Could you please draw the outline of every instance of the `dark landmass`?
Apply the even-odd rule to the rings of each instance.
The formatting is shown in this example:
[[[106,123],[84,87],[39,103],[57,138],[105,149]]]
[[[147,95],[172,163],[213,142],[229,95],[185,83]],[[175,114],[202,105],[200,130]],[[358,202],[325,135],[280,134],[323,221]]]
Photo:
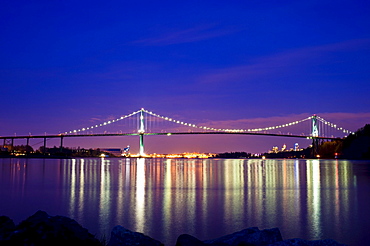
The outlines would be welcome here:
[[[62,158],[85,157],[101,157],[102,154],[107,157],[116,157],[113,155],[105,151],[101,151],[100,149],[96,149],[72,148],[64,147],[62,148],[54,146],[53,148],[46,148],[44,149],[42,145],[38,150],[33,150],[33,148],[29,146],[24,145],[15,146],[6,148],[1,148],[4,150],[0,150],[0,157],[15,157],[20,158],[24,157],[29,158]]]
[[[12,245],[23,246],[40,246],[53,245],[57,246],[68,245],[78,245],[83,246],[87,245],[98,246],[104,245],[113,246],[128,246],[135,245],[162,246],[164,244],[157,240],[138,232],[131,231],[119,225],[114,227],[108,243],[104,238],[99,240],[74,220],[63,216],[51,216],[43,211],[37,211],[36,213],[17,225],[7,216],[0,216],[0,245],[8,246]],[[176,246],[261,246],[265,245],[280,246],[315,246],[330,245],[334,246],[345,245],[330,239],[310,241],[299,238],[283,240],[280,232],[278,228],[260,230],[256,227],[252,227],[237,232],[214,239],[202,241],[188,234],[182,234],[177,239]]]
[[[287,151],[275,153],[266,153],[262,154],[267,158],[305,158],[309,159],[313,158],[334,159],[364,160],[370,160],[370,124],[366,124],[363,128],[361,128],[352,134],[343,139],[334,140],[330,141],[326,141],[319,144],[317,153],[314,153],[312,146],[300,151]]]
[[[370,158],[370,124],[366,124],[365,126],[357,131],[353,134],[349,135],[343,142],[341,146],[340,143],[337,143],[337,147],[340,152],[342,153],[344,158],[349,159],[365,159],[369,160]]]

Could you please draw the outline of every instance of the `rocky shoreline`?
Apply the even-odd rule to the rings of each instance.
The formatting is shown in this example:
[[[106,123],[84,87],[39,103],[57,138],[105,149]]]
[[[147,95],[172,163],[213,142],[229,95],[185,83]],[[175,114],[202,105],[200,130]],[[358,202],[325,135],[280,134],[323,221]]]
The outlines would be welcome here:
[[[148,245],[149,246],[160,246],[164,244],[157,240],[138,232],[131,231],[119,225],[113,228],[109,242],[103,240],[99,240],[74,220],[63,216],[51,216],[43,211],[39,211],[17,225],[14,224],[13,220],[6,216],[0,216],[0,245],[20,245],[34,246],[43,245],[94,245],[99,246],[103,245],[114,246]],[[260,230],[256,227],[252,227],[237,232],[214,239],[202,241],[188,234],[182,234],[177,239],[176,246],[261,246],[265,245],[282,246],[320,246],[327,245],[334,246],[345,245],[330,239],[310,241],[298,238],[283,240],[280,232],[278,228]]]

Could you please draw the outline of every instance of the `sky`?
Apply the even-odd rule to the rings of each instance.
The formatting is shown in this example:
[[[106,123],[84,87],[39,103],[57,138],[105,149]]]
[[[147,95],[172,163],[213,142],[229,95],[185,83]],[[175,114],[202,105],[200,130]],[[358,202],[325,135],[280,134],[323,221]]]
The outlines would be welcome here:
[[[28,134],[55,134],[88,125],[92,122],[102,122],[143,108],[168,117],[195,124],[206,123],[223,126],[237,125],[242,128],[265,127],[275,124],[297,120],[316,114],[347,129],[354,131],[370,122],[370,2],[361,0],[279,1],[68,1],[2,1],[0,8],[0,96],[2,103],[0,110],[0,136],[8,136]],[[262,152],[290,141],[278,138],[217,136],[207,137],[194,137],[182,136],[171,139],[153,138],[147,140],[148,151],[160,153],[194,151],[222,152],[231,151]],[[133,149],[138,148],[138,138],[118,139],[67,140],[66,145],[88,147],[123,147],[131,143]],[[308,145],[308,141],[299,144]]]

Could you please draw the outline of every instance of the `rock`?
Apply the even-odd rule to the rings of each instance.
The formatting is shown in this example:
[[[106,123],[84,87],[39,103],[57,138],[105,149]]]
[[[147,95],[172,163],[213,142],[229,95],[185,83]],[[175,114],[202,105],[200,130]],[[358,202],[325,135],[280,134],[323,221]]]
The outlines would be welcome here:
[[[261,231],[256,227],[251,227],[235,233],[231,234],[215,239],[203,241],[205,244],[212,245],[228,245],[232,246],[243,245],[266,245],[281,241],[282,241],[282,237],[280,232],[278,228],[266,229]]]
[[[320,240],[308,241],[311,243],[308,245],[313,246],[347,246],[344,244],[339,243],[332,239],[323,239],[325,240]]]
[[[183,234],[178,237],[176,242],[176,246],[206,246],[208,245],[204,243],[198,239],[190,235],[186,234]]]
[[[60,245],[99,246],[103,244],[74,220],[63,216],[49,216],[45,211],[39,211],[16,226],[12,220],[6,216],[0,216],[0,245],[3,246],[23,245],[32,246]],[[202,241],[188,234],[182,234],[177,239],[176,246],[262,246],[266,245],[277,246],[345,246],[345,244],[341,244],[331,239],[310,241],[298,238],[283,240],[278,228],[260,230],[256,227],[251,227],[238,232],[210,240]],[[135,245],[158,246],[164,246],[161,242],[154,239],[141,233],[131,231],[121,226],[115,226],[112,231],[110,240],[107,246],[128,246]]]
[[[152,238],[141,233],[131,231],[119,225],[114,227],[111,233],[111,237],[108,246],[126,246],[137,245],[156,246],[162,246],[164,245],[160,242]]]
[[[49,216],[45,211],[39,211],[19,224],[11,234],[6,238],[10,244],[8,245],[66,245],[70,244],[75,245],[101,245],[101,243],[91,234],[74,220],[63,216]]]
[[[0,216],[0,241],[2,241],[6,239],[14,230],[15,229],[15,225],[13,221],[9,217],[5,216]]]
[[[277,246],[310,246],[309,241],[303,239],[297,238],[292,238],[294,239],[289,239],[272,244],[270,245]]]
[[[345,244],[341,244],[332,239],[318,240],[310,241],[298,238],[293,238],[295,239],[289,239],[271,244],[271,246],[345,246]]]

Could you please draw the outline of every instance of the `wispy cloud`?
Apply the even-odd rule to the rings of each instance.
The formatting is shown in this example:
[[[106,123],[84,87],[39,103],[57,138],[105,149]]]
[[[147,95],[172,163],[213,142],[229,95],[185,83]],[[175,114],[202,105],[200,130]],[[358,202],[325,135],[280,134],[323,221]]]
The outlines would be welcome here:
[[[153,37],[134,41],[133,44],[139,44],[148,46],[152,45],[156,46],[160,46],[176,44],[196,42],[209,39],[218,37],[230,34],[235,32],[236,30],[232,28],[219,28],[214,25],[202,25],[204,26],[199,26],[183,30],[180,30],[166,33],[157,37]]]
[[[358,50],[369,49],[370,45],[370,39],[358,39],[354,40],[350,40],[342,42],[302,48],[291,50],[257,58],[250,60],[248,64],[244,64],[215,70],[208,70],[205,74],[198,76],[198,81],[202,84],[222,85],[226,82],[231,83],[243,82],[263,77],[266,78],[287,72],[292,73],[300,71],[302,66],[308,66],[312,64],[321,64],[326,62],[326,55],[330,52],[348,52]]]
[[[364,49],[370,49],[370,38],[364,38],[362,39],[358,39],[348,40],[341,42],[328,44],[317,46],[311,48],[314,52],[314,50],[321,51],[327,51],[325,52],[332,51],[348,51]]]

